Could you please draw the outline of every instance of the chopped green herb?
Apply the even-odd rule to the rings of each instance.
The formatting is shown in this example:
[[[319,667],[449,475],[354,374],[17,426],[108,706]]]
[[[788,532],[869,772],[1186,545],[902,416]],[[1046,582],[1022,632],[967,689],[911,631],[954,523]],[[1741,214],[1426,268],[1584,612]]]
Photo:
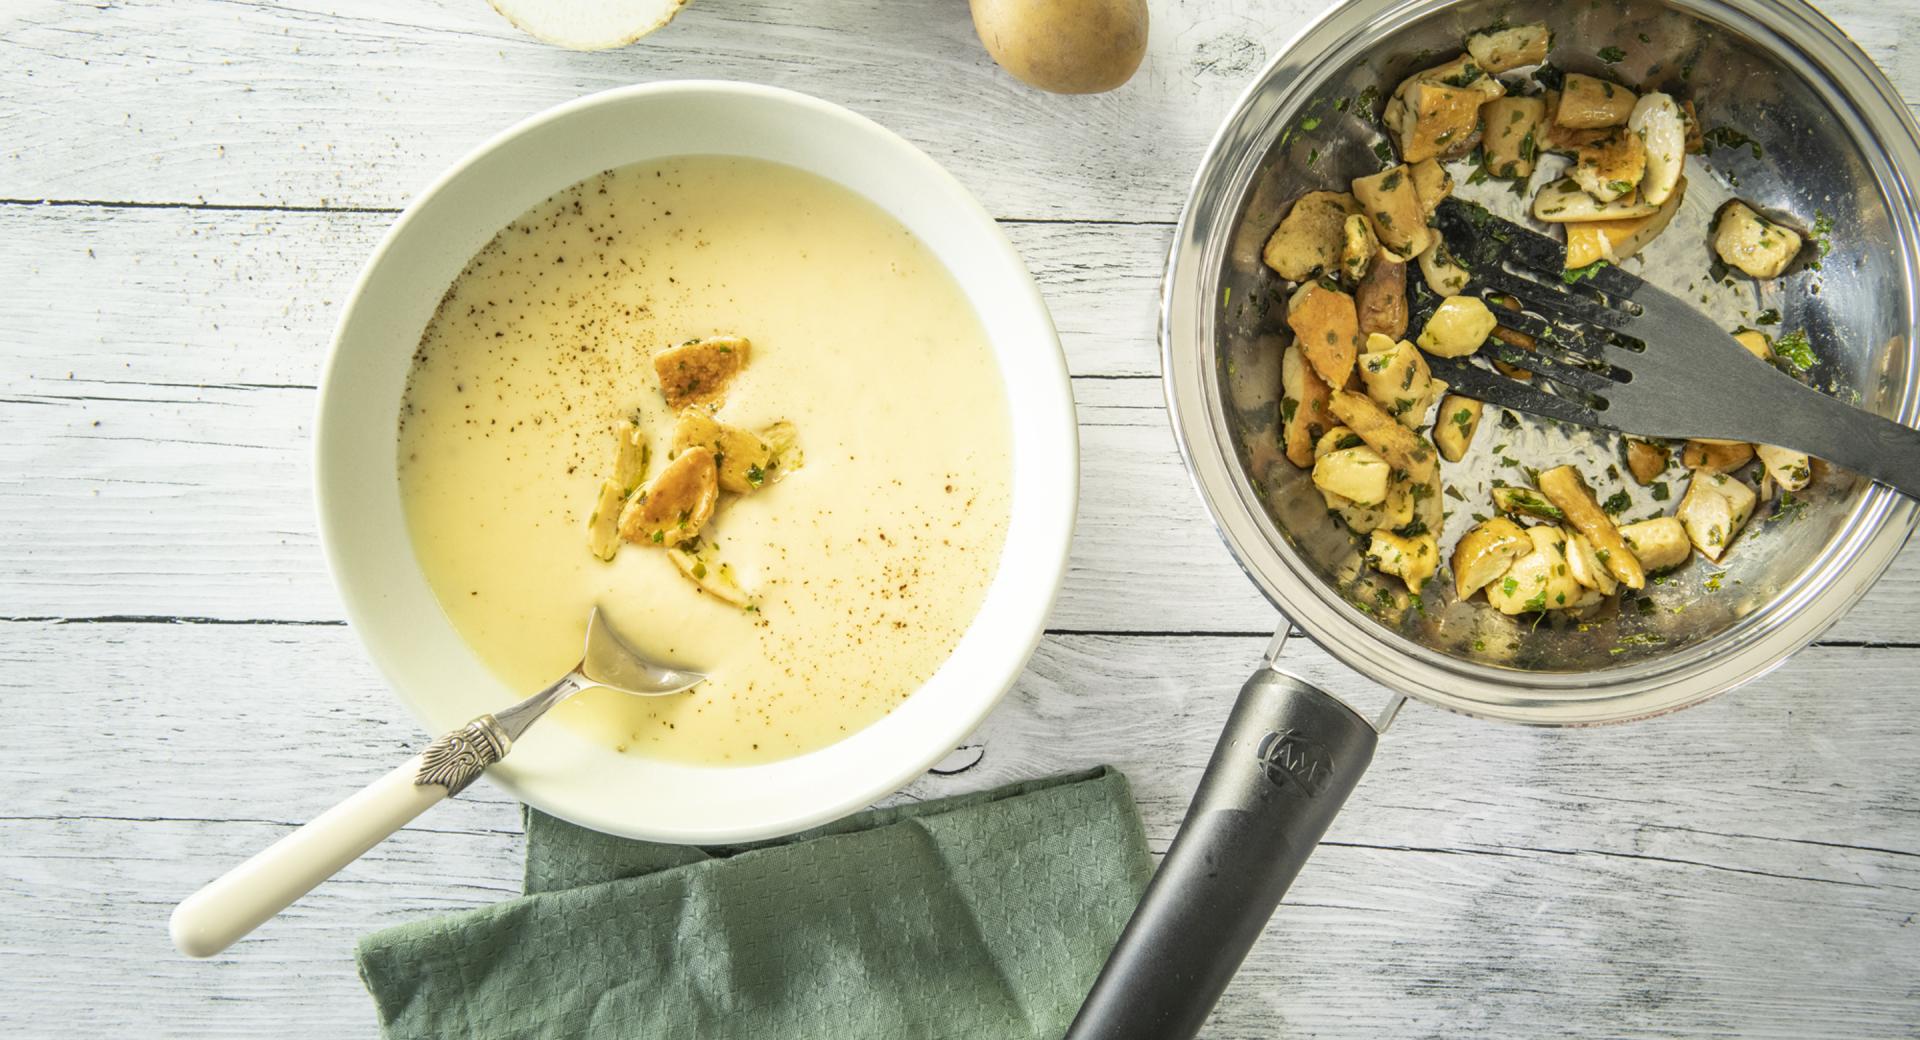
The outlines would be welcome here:
[[[1651,497],[1657,501],[1667,501],[1670,497],[1670,489],[1667,481],[1660,481],[1651,485]]]
[[[1799,373],[1805,373],[1813,367],[1817,360],[1804,330],[1797,329],[1776,339],[1774,347],[1776,357],[1790,366],[1792,371]]]
[[[1604,62],[1608,64],[1616,64],[1625,59],[1626,53],[1620,48],[1616,46],[1608,46],[1598,51],[1597,56]]]
[[[1831,241],[1830,237],[1833,227],[1833,219],[1823,212],[1816,210],[1816,218],[1814,223],[1812,240],[1816,247],[1818,259],[1812,261],[1810,266],[1817,270],[1822,268],[1820,260],[1825,258],[1831,250]]]
[[[1602,510],[1610,515],[1617,515],[1631,506],[1631,497],[1623,490],[1612,493],[1602,504]]]
[[[1715,147],[1725,147],[1735,149],[1748,146],[1754,159],[1762,159],[1764,154],[1762,146],[1743,133],[1731,127],[1721,126],[1706,130],[1702,136],[1704,153],[1710,155]]]
[[[1311,131],[1317,129],[1321,122],[1320,118],[1316,116],[1309,116],[1304,118],[1300,122],[1300,128],[1304,131]]]
[[[1595,261],[1582,267],[1570,269],[1563,272],[1563,283],[1571,285],[1583,279],[1589,279],[1595,277],[1603,267],[1607,266],[1608,262],[1604,259]]]
[[[1781,321],[1781,315],[1777,308],[1769,308],[1761,313],[1755,320],[1758,325],[1778,325]]]
[[[1804,512],[1808,500],[1796,496],[1790,492],[1783,492],[1773,513],[1766,518],[1766,523],[1783,522],[1790,522],[1798,518]]]

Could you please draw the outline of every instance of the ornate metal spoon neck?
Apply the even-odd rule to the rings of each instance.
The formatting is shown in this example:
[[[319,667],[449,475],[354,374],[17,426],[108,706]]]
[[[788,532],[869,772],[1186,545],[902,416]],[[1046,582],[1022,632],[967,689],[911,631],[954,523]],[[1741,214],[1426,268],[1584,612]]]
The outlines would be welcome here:
[[[492,715],[510,740],[517,740],[529,726],[562,700],[593,684],[577,668],[550,686],[520,702]]]
[[[590,684],[577,669],[544,690],[496,714],[484,714],[432,742],[421,754],[421,764],[413,780],[418,787],[436,784],[446,787],[449,797],[459,794],[485,771],[487,767],[502,759],[525,730],[555,704]]]

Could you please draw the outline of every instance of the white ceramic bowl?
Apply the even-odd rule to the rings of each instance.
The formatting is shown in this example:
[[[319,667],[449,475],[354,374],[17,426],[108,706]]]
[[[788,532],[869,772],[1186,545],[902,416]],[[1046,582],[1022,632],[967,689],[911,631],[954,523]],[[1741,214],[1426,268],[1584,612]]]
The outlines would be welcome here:
[[[835,105],[788,91],[727,82],[675,82],[616,89],[565,104],[515,126],[462,159],[409,206],[375,251],[346,305],[324,375],[317,427],[317,489],[323,545],[349,617],[372,657],[409,709],[436,735],[482,712],[500,709],[533,691],[509,689],[482,664],[447,621],[412,553],[398,492],[396,420],[412,353],[439,299],[474,253],[527,208],[585,177],[626,164],[688,154],[737,155],[787,163],[833,180],[879,205],[918,236],[955,276],[985,327],[1005,385],[1012,425],[1012,504],[1005,547],[980,611],[950,658],[923,687],[884,719],[836,744],[783,762],[743,767],[698,767],[621,754],[559,725],[535,725],[487,778],[543,811],[598,830],[638,838],[690,843],[737,842],[789,833],[844,815],[902,787],[966,738],[1013,683],[1037,642],[1065,570],[1077,497],[1077,437],[1070,387],[1056,332],[1036,285],[992,219],[960,184],[914,146],[876,124]]]

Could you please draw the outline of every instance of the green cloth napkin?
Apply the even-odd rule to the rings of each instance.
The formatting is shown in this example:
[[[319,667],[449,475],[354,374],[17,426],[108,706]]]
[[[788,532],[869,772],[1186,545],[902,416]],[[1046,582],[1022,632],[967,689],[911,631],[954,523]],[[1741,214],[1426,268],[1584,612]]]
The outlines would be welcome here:
[[[528,810],[525,895],[493,906],[387,929],[362,939],[357,958],[387,1037],[556,1038],[563,1037],[726,1040],[961,1038],[1060,1038],[1139,897],[1151,870],[1141,826],[1123,775],[1103,768],[952,798],[871,810],[787,839],[728,849],[699,849],[616,839]]]

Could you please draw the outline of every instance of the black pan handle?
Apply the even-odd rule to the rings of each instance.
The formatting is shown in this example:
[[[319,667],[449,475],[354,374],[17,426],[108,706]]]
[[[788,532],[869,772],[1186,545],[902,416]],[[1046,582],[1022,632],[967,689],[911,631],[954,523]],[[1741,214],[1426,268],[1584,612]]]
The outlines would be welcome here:
[[[1373,725],[1339,700],[1294,677],[1263,667],[1242,689],[1179,832],[1067,1034],[1067,1040],[1178,1040],[1195,1036],[1298,873],[1371,761],[1378,735]]]

